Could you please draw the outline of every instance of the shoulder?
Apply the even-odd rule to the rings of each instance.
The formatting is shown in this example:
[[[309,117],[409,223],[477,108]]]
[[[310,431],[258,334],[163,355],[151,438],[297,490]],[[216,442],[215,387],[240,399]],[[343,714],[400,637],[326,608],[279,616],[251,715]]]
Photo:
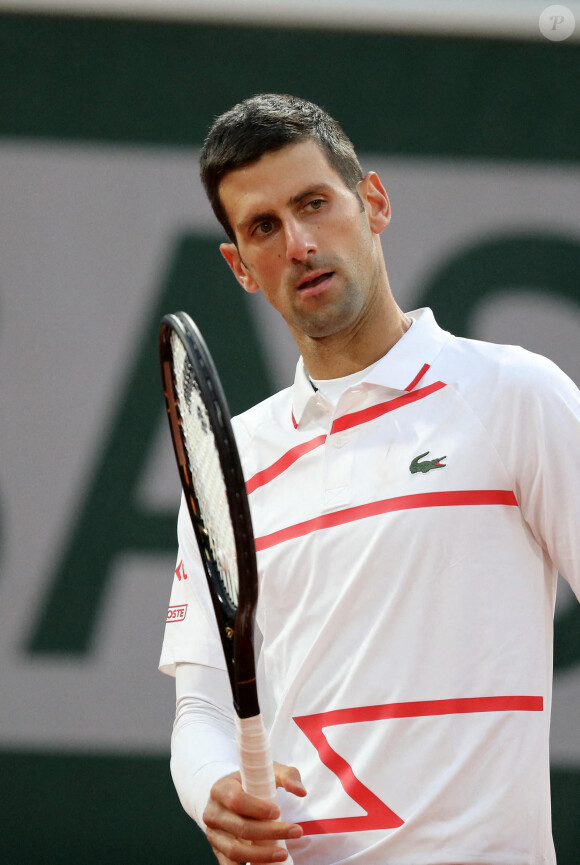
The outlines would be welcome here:
[[[569,450],[580,438],[580,392],[572,380],[551,360],[517,346],[500,345],[459,338],[452,338],[438,360],[437,375],[454,390],[464,409],[476,417],[517,485],[523,466],[527,466],[525,473],[528,478],[534,474],[530,467],[547,464],[546,456],[561,448]]]
[[[265,423],[283,423],[291,417],[292,396],[293,388],[288,387],[269,397],[233,418],[232,422],[236,435],[248,435],[252,436],[254,431],[259,428]]]
[[[568,481],[555,479],[569,478],[569,456],[578,452],[577,444],[580,439],[580,392],[572,380],[551,360],[517,346],[501,345],[460,338],[451,338],[437,360],[436,373],[455,393],[460,411],[465,411],[477,419],[505,469],[518,501],[529,517],[532,491],[545,491],[552,487],[564,490]],[[566,463],[558,473],[558,461]]]
[[[266,441],[275,440],[283,437],[292,429],[292,402],[293,388],[289,387],[269,397],[232,419],[232,425],[246,474],[253,471],[253,463],[259,461],[259,455]]]
[[[454,385],[467,396],[485,398],[487,402],[528,399],[538,400],[551,399],[556,395],[573,400],[578,398],[578,389],[572,380],[550,359],[518,346],[496,344],[453,336],[439,358],[438,373],[447,384]]]

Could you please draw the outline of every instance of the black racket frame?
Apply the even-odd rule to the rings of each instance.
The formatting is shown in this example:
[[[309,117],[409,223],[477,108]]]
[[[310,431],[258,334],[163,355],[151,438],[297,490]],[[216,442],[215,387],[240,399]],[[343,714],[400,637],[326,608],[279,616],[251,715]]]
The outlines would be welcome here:
[[[159,335],[159,350],[164,394],[171,435],[183,491],[194,530],[210,592],[231,685],[235,709],[240,719],[259,715],[254,654],[254,626],[258,589],[257,565],[253,529],[245,482],[226,397],[211,355],[199,328],[186,312],[176,312],[163,317]],[[217,565],[214,559],[190,470],[175,381],[171,335],[174,330],[184,346],[211,423],[227,494],[227,500],[234,536],[239,580],[237,609],[231,604],[223,588]]]

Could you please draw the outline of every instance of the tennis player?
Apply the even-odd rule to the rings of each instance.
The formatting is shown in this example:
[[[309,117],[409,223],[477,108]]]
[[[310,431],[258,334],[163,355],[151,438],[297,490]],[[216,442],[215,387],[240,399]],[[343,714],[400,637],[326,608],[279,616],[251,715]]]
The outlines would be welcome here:
[[[258,676],[261,706],[276,763],[279,809],[244,793],[237,770],[230,690],[206,586],[186,508],[178,516],[179,553],[160,668],[176,677],[177,710],[172,741],[172,774],[183,806],[205,831],[220,864],[282,862],[287,854],[272,842],[283,837],[297,865],[555,865],[550,813],[548,744],[552,673],[553,613],[558,569],[580,594],[580,399],[578,389],[552,362],[520,349],[457,338],[439,328],[430,310],[401,311],[391,292],[379,237],[391,220],[390,201],[376,172],[363,174],[351,143],[337,123],[318,107],[294,97],[269,94],[248,99],[215,121],[204,144],[200,167],[207,194],[229,239],[219,248],[240,285],[250,293],[261,291],[284,319],[300,351],[294,385],[234,419],[252,510],[260,575]]]

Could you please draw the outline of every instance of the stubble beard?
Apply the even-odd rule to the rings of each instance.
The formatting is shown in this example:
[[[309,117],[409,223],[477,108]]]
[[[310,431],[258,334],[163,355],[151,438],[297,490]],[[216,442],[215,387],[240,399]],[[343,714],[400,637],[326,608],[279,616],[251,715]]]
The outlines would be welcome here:
[[[379,279],[376,264],[371,273],[366,267],[358,267],[345,276],[344,262],[328,262],[316,264],[312,269],[327,269],[334,273],[334,279],[343,279],[342,287],[332,286],[333,297],[312,297],[307,304],[294,304],[291,320],[287,321],[291,329],[312,339],[323,339],[356,327],[365,309],[372,302],[373,284]]]

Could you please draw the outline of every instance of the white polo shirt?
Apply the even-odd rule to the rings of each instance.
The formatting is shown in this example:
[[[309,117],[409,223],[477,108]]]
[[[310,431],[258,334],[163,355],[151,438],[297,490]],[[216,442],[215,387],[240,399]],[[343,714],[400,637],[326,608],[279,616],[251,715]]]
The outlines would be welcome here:
[[[248,486],[258,553],[260,596],[257,618],[263,641],[258,664],[260,702],[276,761],[299,767],[309,795],[304,800],[282,793],[283,818],[303,824],[305,836],[289,846],[296,865],[384,865],[553,865],[555,858],[551,835],[548,745],[552,668],[552,622],[558,568],[580,594],[579,542],[580,396],[574,384],[549,361],[520,349],[456,338],[438,328],[429,309],[411,312],[415,324],[360,382],[346,390],[334,408],[312,386],[300,361],[294,385],[234,419]],[[170,674],[179,661],[225,667],[188,516],[183,508],[179,520],[179,555],[160,667]]]

